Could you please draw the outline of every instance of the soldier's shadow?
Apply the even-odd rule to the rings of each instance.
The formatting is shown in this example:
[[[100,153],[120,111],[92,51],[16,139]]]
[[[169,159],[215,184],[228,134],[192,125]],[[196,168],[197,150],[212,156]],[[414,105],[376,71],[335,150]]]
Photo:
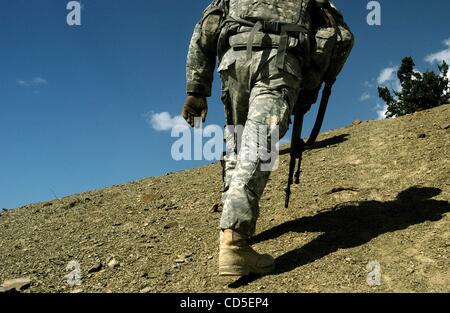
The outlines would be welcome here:
[[[312,150],[325,148],[331,146],[337,145],[344,142],[348,140],[349,134],[341,134],[343,135],[339,135],[316,142],[313,145],[305,147],[305,150]],[[280,155],[285,155],[290,153],[290,148],[289,146],[280,150]]]
[[[315,216],[305,217],[282,224],[259,234],[251,239],[249,243],[253,244],[276,238],[290,232],[302,233],[307,232],[318,232],[323,233],[315,239],[305,245],[284,254],[276,258],[276,266],[275,275],[291,271],[300,266],[313,262],[340,249],[356,247],[366,243],[382,234],[408,228],[410,226],[422,223],[426,221],[439,221],[445,213],[450,212],[450,203],[446,201],[441,201],[430,199],[442,193],[441,189],[425,187],[412,187],[400,193],[394,201],[383,202],[375,201],[366,201],[349,204],[339,205]],[[240,287],[260,278],[255,276],[242,277],[228,287],[232,288]]]

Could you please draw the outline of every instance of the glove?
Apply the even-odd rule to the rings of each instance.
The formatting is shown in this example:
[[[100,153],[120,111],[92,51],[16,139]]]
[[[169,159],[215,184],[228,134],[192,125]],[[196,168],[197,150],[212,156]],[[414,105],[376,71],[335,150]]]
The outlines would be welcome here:
[[[207,116],[208,108],[207,101],[205,97],[197,95],[188,95],[183,107],[182,112],[182,116],[191,127],[200,127],[200,125],[195,125],[195,118],[202,118],[202,122],[205,122]]]

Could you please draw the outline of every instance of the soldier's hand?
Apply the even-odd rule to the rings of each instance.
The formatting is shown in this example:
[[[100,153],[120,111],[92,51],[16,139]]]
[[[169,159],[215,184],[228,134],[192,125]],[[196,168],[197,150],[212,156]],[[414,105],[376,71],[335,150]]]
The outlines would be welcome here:
[[[201,125],[195,125],[195,118],[202,118],[202,121],[205,122],[207,116],[208,108],[207,101],[205,97],[193,95],[189,95],[186,100],[183,107],[182,112],[183,117],[191,127],[198,127]]]

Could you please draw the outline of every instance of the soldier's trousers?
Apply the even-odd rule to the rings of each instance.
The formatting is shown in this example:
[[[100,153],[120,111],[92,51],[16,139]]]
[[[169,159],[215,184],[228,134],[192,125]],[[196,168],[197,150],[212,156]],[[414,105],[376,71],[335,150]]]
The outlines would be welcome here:
[[[232,126],[225,129],[225,135],[227,154],[224,158],[224,190],[222,198],[223,210],[220,226],[221,229],[233,229],[238,232],[249,237],[254,234],[259,213],[259,202],[271,173],[267,168],[262,169],[268,161],[257,152],[256,156],[254,152],[274,146],[269,131],[278,128],[280,139],[285,135],[289,127],[290,117],[297,99],[301,82],[301,62],[294,55],[287,53],[283,67],[277,65],[277,49],[267,49],[253,52],[251,60],[247,59],[247,51],[230,49],[223,57],[219,66],[219,72],[221,77],[227,125]],[[258,129],[269,129],[266,141],[256,140]],[[236,131],[240,126],[243,132]]]

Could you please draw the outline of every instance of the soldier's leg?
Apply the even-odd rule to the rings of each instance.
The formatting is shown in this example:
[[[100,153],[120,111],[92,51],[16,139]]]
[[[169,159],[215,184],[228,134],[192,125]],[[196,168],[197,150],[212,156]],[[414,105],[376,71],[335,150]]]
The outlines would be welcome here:
[[[242,137],[241,148],[239,152],[237,161],[224,202],[224,207],[220,227],[224,229],[232,229],[246,237],[252,236],[255,232],[256,222],[259,215],[259,202],[271,172],[264,166],[267,162],[259,152],[267,147],[272,147],[270,132],[266,141],[261,143],[257,138],[260,130],[278,127],[280,139],[287,133],[289,120],[300,86],[300,81],[299,77],[279,69],[274,66],[275,61],[271,61],[268,65],[266,76],[260,76],[251,91],[247,119]]]
[[[223,184],[222,205],[224,205],[225,201],[237,163],[238,157],[238,151],[240,146],[242,133],[247,119],[250,95],[248,89],[243,88],[238,79],[233,61],[229,61],[232,65],[221,71],[222,89],[222,101],[224,105],[225,113],[225,119],[226,123],[224,133],[224,138],[226,146],[226,151],[222,161],[223,171]],[[229,59],[234,60],[239,57],[240,53],[233,51],[229,51],[225,57]]]
[[[275,63],[274,52],[266,51],[254,55],[255,63],[263,66],[257,66],[252,79],[254,83],[251,91],[246,99],[242,99],[244,105],[249,102],[245,118],[245,126],[240,147],[232,174],[228,179],[229,188],[224,197],[224,207],[220,225],[222,230],[220,243],[219,266],[219,275],[243,276],[251,273],[258,274],[267,274],[274,270],[274,259],[268,255],[262,255],[253,250],[246,240],[254,233],[259,210],[259,201],[270,174],[269,168],[262,168],[267,163],[262,154],[258,153],[258,149],[263,149],[272,145],[270,136],[263,136],[264,141],[259,141],[256,134],[260,133],[259,129],[261,126],[264,131],[275,126],[279,128],[280,138],[287,132],[289,116],[296,98],[300,84],[300,80],[297,76],[278,69]],[[243,71],[244,75],[238,75],[238,86],[232,93],[240,93],[249,82],[245,77],[246,63],[240,68],[239,59],[236,65],[238,71]],[[299,74],[300,67],[296,58],[288,58],[287,68],[290,72]],[[232,103],[234,110],[233,117],[242,118],[241,103],[235,98]],[[267,52],[269,57],[264,56]]]

